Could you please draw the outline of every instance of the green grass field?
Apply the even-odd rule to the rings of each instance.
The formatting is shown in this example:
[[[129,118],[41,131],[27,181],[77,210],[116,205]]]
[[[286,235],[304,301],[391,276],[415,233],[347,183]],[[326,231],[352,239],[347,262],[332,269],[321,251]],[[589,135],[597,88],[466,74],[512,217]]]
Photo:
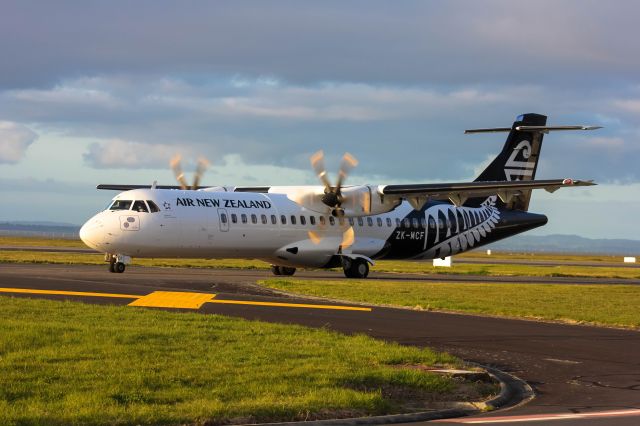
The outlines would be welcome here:
[[[518,317],[636,328],[640,328],[640,287],[627,285],[578,285],[479,283],[437,283],[357,280],[341,281],[318,281],[286,279],[261,280],[261,285],[292,293],[381,305],[388,305],[431,310],[440,310],[514,317]]]
[[[460,361],[446,354],[384,342],[360,335],[348,336],[325,330],[244,320],[214,315],[166,312],[157,310],[6,297],[0,295],[0,425],[42,424],[52,425],[75,424],[221,424],[229,422],[267,422],[395,413],[433,401],[477,400],[497,388],[486,385],[469,385],[447,377],[423,371],[415,366],[460,366]]]

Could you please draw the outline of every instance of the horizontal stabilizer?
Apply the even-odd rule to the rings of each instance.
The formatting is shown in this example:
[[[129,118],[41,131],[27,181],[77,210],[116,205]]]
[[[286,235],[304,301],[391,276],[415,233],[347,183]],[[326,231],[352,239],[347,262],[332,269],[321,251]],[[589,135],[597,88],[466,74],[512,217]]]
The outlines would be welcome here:
[[[551,131],[559,131],[582,130],[594,130],[601,129],[603,126],[577,125],[570,125],[568,126],[516,126],[514,130],[525,132],[533,132],[548,133]],[[504,132],[509,132],[514,129],[508,127],[502,127],[498,128],[492,128],[470,129],[464,131],[465,134],[487,133]]]

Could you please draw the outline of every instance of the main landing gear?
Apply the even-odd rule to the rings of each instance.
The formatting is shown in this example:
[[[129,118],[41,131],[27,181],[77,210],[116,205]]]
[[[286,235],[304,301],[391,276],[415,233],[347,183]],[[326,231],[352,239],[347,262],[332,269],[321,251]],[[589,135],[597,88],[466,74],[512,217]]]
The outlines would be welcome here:
[[[343,261],[342,259],[344,273],[347,278],[355,278],[362,279],[367,277],[369,272],[369,264],[365,259],[357,258],[351,259],[353,258],[343,257]]]
[[[281,276],[291,276],[295,274],[296,270],[296,268],[283,266],[271,265],[271,270],[274,275]]]
[[[131,258],[127,256],[107,254],[105,256],[105,260],[109,262],[109,271],[113,273],[123,273],[126,268],[126,264],[130,263]]]

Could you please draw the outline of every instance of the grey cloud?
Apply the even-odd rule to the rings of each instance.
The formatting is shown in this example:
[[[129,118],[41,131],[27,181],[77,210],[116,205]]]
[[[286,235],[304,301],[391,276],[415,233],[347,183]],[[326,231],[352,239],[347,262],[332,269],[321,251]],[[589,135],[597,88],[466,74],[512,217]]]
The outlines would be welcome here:
[[[635,79],[640,67],[640,46],[633,41],[637,39],[636,21],[640,8],[637,2],[621,1],[612,4],[595,1],[538,1],[533,3],[502,1],[469,2],[465,1],[397,2],[370,1],[340,2],[191,2],[187,5],[152,0],[136,2],[44,2],[17,1],[4,4],[0,22],[0,51],[4,59],[0,65],[0,88],[49,87],[65,77],[103,73],[177,74],[199,76],[213,74],[275,75],[290,81],[306,83],[321,81],[357,81],[408,84],[464,84],[499,82],[575,85],[585,81]]]
[[[571,135],[565,144],[561,136],[551,135],[552,145],[544,150],[552,154],[543,171],[553,178],[567,173],[609,181],[617,179],[640,180],[631,158],[636,152],[632,130],[640,126],[640,118],[627,110],[634,104],[623,88],[603,90],[597,96],[578,90],[557,91],[549,87],[525,85],[437,87],[379,85],[347,83],[321,83],[309,85],[294,85],[272,79],[241,79],[230,76],[197,82],[167,77],[100,76],[66,81],[51,89],[11,90],[0,94],[0,115],[22,121],[38,122],[45,129],[62,132],[69,136],[105,139],[91,146],[84,156],[86,162],[97,168],[165,168],[169,157],[177,148],[187,149],[190,155],[203,154],[215,162],[226,155],[237,154],[248,164],[270,164],[308,170],[308,155],[321,147],[327,152],[330,164],[337,163],[342,152],[351,151],[361,159],[360,173],[412,180],[472,178],[474,168],[502,146],[502,136],[473,137],[461,135],[464,128],[509,125],[517,113],[528,112],[547,113],[554,124],[603,124],[608,127],[596,137],[625,140],[616,153],[606,144],[580,146],[584,140],[584,135]]]

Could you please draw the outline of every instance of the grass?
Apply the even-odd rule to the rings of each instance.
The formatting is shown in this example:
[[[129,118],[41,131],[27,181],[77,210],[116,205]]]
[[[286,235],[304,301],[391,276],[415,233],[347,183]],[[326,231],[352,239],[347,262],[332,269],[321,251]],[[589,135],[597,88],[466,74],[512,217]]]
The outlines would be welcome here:
[[[6,236],[0,236],[0,246],[24,246],[47,247],[61,247],[84,248],[88,248],[80,239],[58,239],[34,237]]]
[[[351,280],[347,281],[320,281],[288,279],[271,279],[259,282],[265,286],[293,293],[381,305],[390,305],[422,309],[451,311],[513,317],[519,317],[635,328],[640,328],[640,287],[625,285],[566,285],[552,284],[436,283],[384,281]]]
[[[47,424],[222,424],[230,422],[268,422],[394,413],[405,410],[405,402],[393,396],[415,394],[420,401],[445,401],[458,398],[463,388],[468,398],[479,398],[487,387],[474,387],[450,378],[423,371],[415,366],[460,366],[460,361],[446,354],[388,343],[361,335],[348,336],[325,330],[244,320],[220,316],[31,299],[0,296],[0,425]]]

